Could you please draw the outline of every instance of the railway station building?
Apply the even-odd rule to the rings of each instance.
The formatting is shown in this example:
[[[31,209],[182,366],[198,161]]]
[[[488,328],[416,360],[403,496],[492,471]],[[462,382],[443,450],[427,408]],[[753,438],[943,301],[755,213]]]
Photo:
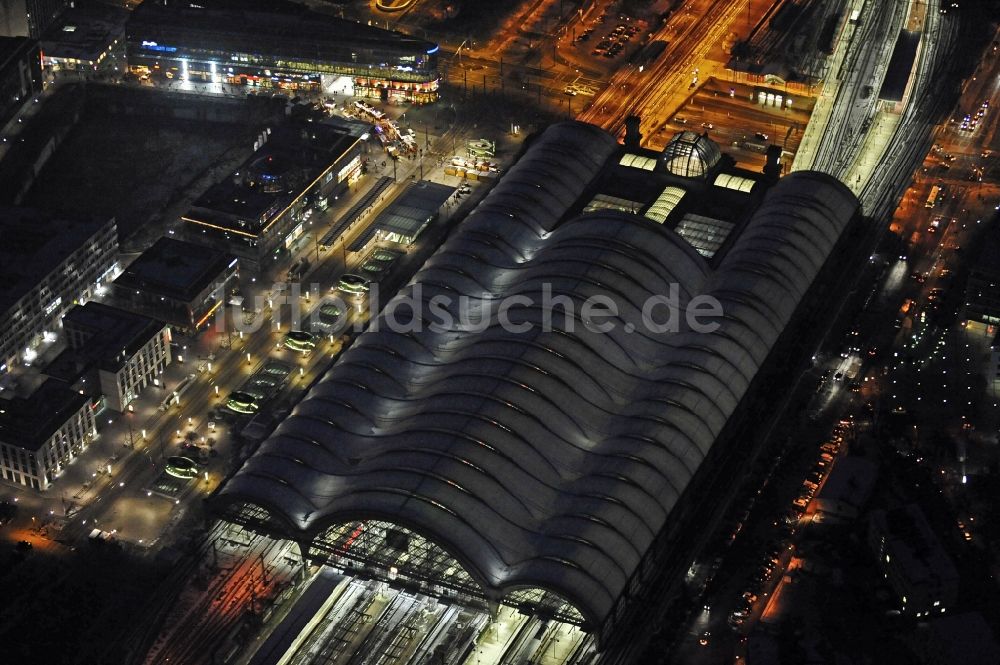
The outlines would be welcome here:
[[[682,580],[733,485],[753,451],[755,422],[773,407],[773,390],[808,351],[804,340],[853,244],[861,216],[859,202],[845,186],[826,174],[800,170],[779,180],[773,164],[766,175],[741,169],[704,134],[681,132],[660,152],[640,148],[634,123],[623,144],[595,125],[565,121],[538,134],[495,187],[257,450],[209,499],[210,508],[223,519],[274,537],[296,541],[310,562],[496,612],[501,604],[592,630],[604,650],[620,649],[631,626],[681,595]],[[714,299],[712,325],[646,310],[671,294],[685,315]],[[586,306],[599,301],[607,308],[599,326],[585,316]]]

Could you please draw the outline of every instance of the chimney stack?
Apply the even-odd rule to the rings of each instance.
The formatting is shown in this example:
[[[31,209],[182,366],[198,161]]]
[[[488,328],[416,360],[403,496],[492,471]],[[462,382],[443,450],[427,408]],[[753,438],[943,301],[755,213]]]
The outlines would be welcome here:
[[[640,132],[640,118],[637,116],[628,116],[625,120],[625,126],[626,130],[624,140],[625,147],[635,149],[639,149],[642,136]]]
[[[772,144],[768,146],[765,155],[765,165],[762,170],[769,180],[776,181],[781,177],[782,169],[781,158],[782,150],[780,146]]]

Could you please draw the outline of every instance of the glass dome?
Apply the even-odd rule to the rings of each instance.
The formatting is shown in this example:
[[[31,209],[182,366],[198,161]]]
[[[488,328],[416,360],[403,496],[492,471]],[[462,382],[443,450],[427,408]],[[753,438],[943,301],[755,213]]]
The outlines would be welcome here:
[[[665,168],[672,174],[684,177],[695,178],[705,177],[715,166],[721,158],[721,153],[718,145],[704,134],[700,135],[692,131],[684,131],[673,136],[663,151],[661,161]]]

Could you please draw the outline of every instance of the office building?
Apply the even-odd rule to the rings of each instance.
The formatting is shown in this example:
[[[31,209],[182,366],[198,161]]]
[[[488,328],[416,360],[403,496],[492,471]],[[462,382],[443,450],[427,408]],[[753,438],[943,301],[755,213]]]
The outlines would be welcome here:
[[[118,272],[118,240],[114,219],[77,218],[25,208],[0,207],[0,297],[0,376],[20,362],[30,363],[35,359],[40,343],[54,341],[61,327],[61,320],[66,311],[75,304],[86,302],[102,291]]]
[[[78,456],[97,435],[94,412],[89,399],[60,380],[48,378],[30,395],[4,399],[6,391],[0,393],[0,475],[6,481],[26,486],[36,490],[46,490],[65,465]]]
[[[0,0],[0,36],[21,36],[38,39],[50,25],[69,4],[69,0]]]
[[[918,618],[939,615],[954,607],[958,595],[959,575],[952,561],[939,542],[920,508],[914,503],[896,509],[875,511],[870,518],[868,535],[869,543],[887,580],[900,598],[900,608],[903,613]]]
[[[42,89],[42,75],[38,43],[25,37],[0,37],[0,127],[5,126],[23,105],[27,99]]]
[[[157,242],[127,266],[113,284],[113,294],[116,301],[125,308],[163,320],[178,330],[193,334],[209,324],[211,315],[223,304],[230,289],[234,287],[238,272],[238,258],[209,247],[162,236]]]
[[[773,387],[808,349],[802,345],[853,249],[851,236],[860,226],[859,202],[844,185],[825,174],[800,170],[782,179],[738,168],[707,136],[683,131],[660,152],[640,148],[632,121],[624,145],[596,126],[570,122],[553,125],[529,144],[523,155],[270,436],[208,502],[223,519],[300,544],[309,560],[487,610],[504,603],[523,612],[578,625],[595,633],[602,648],[620,648],[626,630],[649,615],[649,607],[683,598],[683,575],[706,535],[701,527],[726,501],[704,500],[739,472],[754,444],[752,421],[773,400]],[[692,314],[714,301],[712,325]],[[598,301],[607,315],[588,323],[587,314]]]
[[[404,34],[314,12],[300,6],[267,10],[258,4],[244,9],[233,3],[204,0],[194,3],[147,0],[134,10],[127,29],[127,57],[130,70],[135,74],[179,80],[225,83],[267,89],[326,91],[352,96],[423,103],[436,100],[438,92],[437,45]]]
[[[318,123],[287,122],[264,134],[263,144],[234,174],[212,186],[196,200],[183,218],[188,239],[237,255],[246,269],[255,272],[266,270],[277,261],[288,256],[312,229],[313,213],[324,210],[361,176],[362,126],[357,123],[342,123],[332,120]]]
[[[171,361],[170,330],[164,322],[97,302],[90,302],[85,305],[73,307],[62,319],[68,346],[45,370],[46,374],[65,380],[114,411],[121,412],[149,385],[159,385],[160,376]]]

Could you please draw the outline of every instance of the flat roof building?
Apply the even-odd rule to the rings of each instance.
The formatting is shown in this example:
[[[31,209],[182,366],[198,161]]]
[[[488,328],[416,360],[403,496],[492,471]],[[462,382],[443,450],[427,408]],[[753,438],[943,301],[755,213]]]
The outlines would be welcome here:
[[[412,243],[432,220],[437,217],[441,208],[454,192],[454,187],[422,180],[409,185],[398,197],[393,200],[378,214],[365,231],[354,240],[348,249],[353,252],[362,251],[372,239],[406,245]]]
[[[53,341],[60,330],[61,320],[66,311],[76,303],[83,303],[100,293],[118,271],[118,245],[116,225],[113,219],[73,217],[26,208],[0,207],[0,334],[0,376],[20,362],[30,363],[35,359],[37,347],[45,341]]]
[[[886,71],[878,96],[884,108],[894,109],[897,113],[901,111],[904,102],[911,87],[911,83],[915,70],[915,64],[922,33],[908,30],[900,30],[891,56]]]
[[[46,368],[45,373],[63,379],[95,398],[103,398],[106,407],[122,413],[147,385],[159,383],[159,377],[171,360],[169,327],[162,321],[97,302],[90,302],[82,306],[74,306],[63,318],[63,325],[69,346]]]
[[[968,612],[937,618],[918,625],[913,635],[914,652],[920,665],[994,665],[1000,662],[1000,646],[989,623],[981,612]]]
[[[183,217],[187,238],[239,256],[245,268],[254,271],[263,271],[287,256],[304,237],[313,213],[324,210],[361,176],[362,130],[358,123],[342,123],[332,120],[316,123],[287,122],[266,133],[263,143],[235,173],[211,187],[197,199]]]
[[[214,248],[162,236],[156,243],[128,265],[113,283],[113,294],[118,302],[132,310],[162,319],[176,328],[188,332],[196,332],[208,323],[211,316],[225,300],[227,292],[238,273],[238,258]]]
[[[70,8],[61,14],[44,33],[39,40],[43,58],[43,66],[55,71],[59,70],[89,72],[101,70],[125,69],[124,54],[125,26],[129,16],[129,10],[105,4],[90,3]]]
[[[612,135],[592,125],[569,121],[545,129],[439,249],[245,463],[208,502],[222,518],[302,544],[307,559],[494,610],[500,603],[593,630],[604,647],[623,639],[623,627],[641,622],[651,603],[675,598],[703,533],[691,524],[719,507],[703,499],[716,482],[728,482],[753,444],[749,419],[769,394],[796,341],[810,330],[804,322],[824,303],[833,276],[853,253],[848,231],[861,219],[858,201],[845,186],[826,174],[799,171],[780,180],[740,169],[706,136],[683,132],[661,152],[619,145]],[[716,316],[704,327],[692,311],[710,305]]]
[[[861,457],[846,457],[837,461],[823,485],[822,489],[816,497],[815,504],[817,512],[850,520],[857,518],[865,506],[872,493],[878,473],[878,465]]]
[[[954,607],[958,596],[959,574],[954,564],[938,540],[920,508],[915,503],[890,510],[878,510],[872,514],[869,525],[869,543],[887,580],[901,599],[901,612],[918,618],[938,615]]]
[[[992,326],[1000,324],[1000,212],[991,218],[986,236],[974,251],[976,255],[970,268],[965,290],[964,317],[969,320]]]
[[[268,11],[258,6],[244,9],[232,3],[204,0],[194,3],[147,0],[134,10],[127,29],[127,54],[129,66],[134,73],[167,76],[181,80],[211,81],[269,89],[342,90],[346,84],[348,95],[403,100],[419,103],[434,101],[438,95],[437,44],[403,34],[287,5]]]
[[[97,434],[94,414],[89,398],[70,388],[66,383],[50,377],[29,396],[4,399],[5,391],[0,394],[0,477],[9,482],[24,485],[36,490],[46,490],[65,465],[80,454]]]
[[[5,126],[17,112],[25,100],[42,89],[42,74],[38,42],[24,37],[0,37],[0,127]]]

